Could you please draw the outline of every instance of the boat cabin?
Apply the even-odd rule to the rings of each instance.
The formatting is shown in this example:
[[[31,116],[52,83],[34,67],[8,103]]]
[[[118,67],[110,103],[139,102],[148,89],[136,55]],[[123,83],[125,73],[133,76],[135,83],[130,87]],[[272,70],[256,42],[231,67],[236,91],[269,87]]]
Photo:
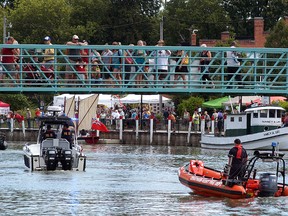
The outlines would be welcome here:
[[[282,115],[285,111],[285,109],[281,107],[275,106],[260,106],[258,107],[252,107],[245,110],[244,113],[236,114],[228,114],[225,119],[224,124],[225,136],[237,136],[241,135],[252,134],[260,132],[272,130],[278,128],[282,126]]]

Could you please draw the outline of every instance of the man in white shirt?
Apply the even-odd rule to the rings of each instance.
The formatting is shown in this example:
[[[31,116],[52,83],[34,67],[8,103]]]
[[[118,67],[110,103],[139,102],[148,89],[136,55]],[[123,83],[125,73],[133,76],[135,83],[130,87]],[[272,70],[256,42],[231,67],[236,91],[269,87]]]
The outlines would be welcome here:
[[[235,51],[228,51],[226,52],[227,58],[227,69],[228,77],[227,75],[228,81],[231,81],[231,84],[236,85],[241,81],[241,75],[239,75],[239,73],[241,74],[241,71],[236,72],[238,71],[240,64],[240,60],[239,62],[238,56],[239,54]],[[231,44],[231,48],[235,48],[236,47],[236,43],[234,40]],[[235,80],[231,80],[234,75],[235,74],[236,74],[234,79],[235,79],[236,82],[233,81]]]
[[[164,80],[166,77],[168,72],[169,58],[170,54],[171,56],[171,51],[169,50],[158,50],[154,52],[155,64],[156,74],[158,75],[158,79],[160,80]],[[163,46],[165,45],[164,40],[159,40],[157,44],[157,46]]]

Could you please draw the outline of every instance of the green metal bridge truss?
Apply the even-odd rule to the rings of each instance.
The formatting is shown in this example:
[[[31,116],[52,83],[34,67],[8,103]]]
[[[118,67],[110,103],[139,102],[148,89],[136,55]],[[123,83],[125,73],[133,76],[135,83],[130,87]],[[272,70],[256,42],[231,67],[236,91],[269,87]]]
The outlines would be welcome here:
[[[25,44],[21,45],[7,45],[1,44],[0,48],[13,48],[18,49],[17,63],[12,63],[17,69],[10,71],[7,70],[9,64],[2,64],[0,68],[0,91],[8,93],[30,92],[55,93],[137,93],[149,94],[160,93],[186,94],[195,93],[212,93],[246,95],[287,95],[288,91],[288,49],[280,48],[241,48],[211,47],[207,48],[188,46],[145,46],[141,47],[137,46],[127,46],[93,45],[81,46]],[[232,78],[228,80],[226,51],[233,51],[241,53],[241,65],[234,74],[230,74]],[[70,61],[70,57],[67,53],[67,49],[80,50],[86,50],[89,54],[85,56],[88,61],[85,65],[86,71],[86,78],[81,75],[76,69],[77,65],[81,65],[81,55],[73,56],[77,57],[77,61]],[[176,50],[183,50],[185,54],[189,59],[188,68],[188,72],[175,72],[175,67],[182,60],[175,57]],[[162,58],[156,54],[164,50],[170,50],[171,54],[169,57],[168,72],[162,72],[157,69],[164,65],[155,64],[155,60]],[[117,57],[122,60],[118,63],[104,63],[107,58],[101,57],[97,54],[107,49],[115,51]],[[212,55],[211,61],[201,74],[199,62],[201,58],[200,54],[204,49],[210,51]],[[50,65],[54,69],[49,71],[44,67],[43,61],[45,49],[54,49],[54,60]],[[146,53],[145,61],[140,63],[136,60],[139,58],[137,50],[140,50]],[[98,66],[100,69],[101,77],[109,77],[109,79],[95,79],[96,73],[93,69]],[[205,73],[209,73],[213,83],[201,79]],[[119,77],[111,68],[112,65],[120,68]],[[126,57],[133,61],[129,64],[125,61]],[[185,75],[186,82],[182,80],[181,75]],[[234,79],[241,76],[241,81]],[[39,62],[36,61],[34,57],[38,57]],[[97,63],[91,63],[97,58]],[[158,79],[161,74],[163,79]],[[179,79],[175,79],[177,73]],[[33,65],[33,70],[29,69]],[[131,67],[135,70],[130,71]]]

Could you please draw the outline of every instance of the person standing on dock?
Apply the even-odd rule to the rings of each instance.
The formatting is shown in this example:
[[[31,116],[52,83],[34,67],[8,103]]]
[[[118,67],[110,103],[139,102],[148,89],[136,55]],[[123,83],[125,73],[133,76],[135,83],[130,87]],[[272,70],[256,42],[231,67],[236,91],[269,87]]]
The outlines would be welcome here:
[[[224,123],[224,117],[222,111],[223,110],[219,110],[218,114],[217,115],[217,123],[218,135],[220,136],[222,135],[222,131]]]
[[[199,116],[198,112],[196,108],[195,110],[192,117],[193,121],[194,131],[199,131],[200,121],[200,114]]]
[[[31,116],[32,118],[31,112],[29,108],[27,108],[26,113],[27,127],[30,128],[31,128]]]
[[[246,151],[243,147],[241,143],[240,139],[235,139],[234,142],[234,147],[230,149],[228,156],[229,158],[228,164],[231,165],[229,176],[230,179],[239,178],[243,177],[245,173],[245,169],[248,158],[247,152]]]

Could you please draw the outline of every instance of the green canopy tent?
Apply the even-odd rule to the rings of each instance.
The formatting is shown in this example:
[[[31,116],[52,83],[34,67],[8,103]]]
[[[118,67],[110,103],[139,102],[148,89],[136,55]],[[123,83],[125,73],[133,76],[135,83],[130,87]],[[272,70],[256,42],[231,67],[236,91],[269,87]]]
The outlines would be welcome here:
[[[230,99],[229,98],[228,96],[220,98],[219,98],[205,102],[201,105],[203,105],[203,107],[212,108],[221,108],[223,107],[222,103],[226,102]]]

